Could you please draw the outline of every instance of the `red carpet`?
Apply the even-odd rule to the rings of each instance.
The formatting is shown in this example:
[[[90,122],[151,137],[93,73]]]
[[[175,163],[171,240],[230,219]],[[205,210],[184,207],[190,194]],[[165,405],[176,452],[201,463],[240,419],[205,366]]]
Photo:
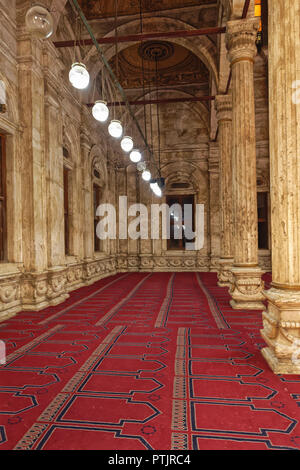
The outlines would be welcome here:
[[[114,276],[74,292],[64,304],[38,312],[24,312],[0,325],[0,338],[7,343],[7,365],[0,367],[0,449],[101,449],[128,450],[151,449],[157,450],[180,449],[300,449],[299,405],[300,399],[300,376],[274,376],[260,354],[263,343],[259,333],[261,326],[261,312],[232,311],[227,290],[217,286],[215,273],[133,273]],[[265,280],[270,283],[270,275]]]

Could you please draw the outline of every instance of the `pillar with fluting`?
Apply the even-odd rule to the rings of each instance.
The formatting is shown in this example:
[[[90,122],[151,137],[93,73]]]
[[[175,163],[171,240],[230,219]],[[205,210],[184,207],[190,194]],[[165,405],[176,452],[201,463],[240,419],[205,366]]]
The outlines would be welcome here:
[[[233,211],[232,206],[233,202],[232,197],[232,95],[217,95],[215,102],[217,113],[220,156],[220,193],[221,221],[221,255],[219,260],[218,281],[219,287],[231,286],[232,276],[231,270],[233,265]]]
[[[254,99],[254,87],[253,68],[254,58],[257,52],[256,40],[259,22],[256,18],[241,20],[227,22],[227,32],[226,39],[228,54],[232,72],[232,99],[233,109],[232,142],[232,178],[233,200],[234,256],[234,264],[232,270],[233,281],[230,288],[231,300],[231,306],[235,309],[263,310],[264,306],[262,302],[264,298],[262,291],[263,290],[262,273],[258,265],[258,236],[256,170],[255,104]]]
[[[263,313],[263,326],[262,335],[268,346],[262,352],[273,371],[279,374],[300,374],[300,92],[300,3],[293,0],[273,0],[269,6],[269,86],[270,108],[270,167],[272,223],[272,288],[264,293],[268,301],[268,307]]]

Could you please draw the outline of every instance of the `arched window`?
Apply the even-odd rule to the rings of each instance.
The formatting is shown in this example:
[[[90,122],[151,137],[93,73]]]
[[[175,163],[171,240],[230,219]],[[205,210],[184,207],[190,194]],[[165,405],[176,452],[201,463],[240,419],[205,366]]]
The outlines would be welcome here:
[[[5,261],[7,258],[7,230],[6,197],[6,139],[5,135],[0,134],[0,261]]]

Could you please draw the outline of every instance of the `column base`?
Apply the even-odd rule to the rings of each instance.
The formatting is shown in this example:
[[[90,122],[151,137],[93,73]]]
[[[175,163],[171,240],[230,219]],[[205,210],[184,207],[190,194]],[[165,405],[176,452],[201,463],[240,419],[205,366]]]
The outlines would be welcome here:
[[[263,302],[264,298],[263,291],[264,284],[261,278],[263,271],[258,267],[240,267],[234,266],[231,271],[233,279],[229,292],[232,298],[230,304],[233,309],[240,310],[264,310],[265,306]]]
[[[261,352],[264,358],[273,372],[277,375],[300,375],[300,359],[298,365],[294,364],[290,361],[286,360],[281,360],[277,358],[274,352],[271,348],[264,348]]]
[[[231,287],[231,286],[233,282],[232,267],[233,267],[234,259],[232,258],[220,258],[219,261],[219,265],[220,267],[218,271],[218,286],[223,287]]]
[[[300,375],[300,291],[284,290],[272,288],[265,292],[265,296],[268,300],[268,305],[267,310],[263,311],[263,330],[261,330],[261,335],[268,347],[262,350],[262,354],[275,374],[283,374]]]

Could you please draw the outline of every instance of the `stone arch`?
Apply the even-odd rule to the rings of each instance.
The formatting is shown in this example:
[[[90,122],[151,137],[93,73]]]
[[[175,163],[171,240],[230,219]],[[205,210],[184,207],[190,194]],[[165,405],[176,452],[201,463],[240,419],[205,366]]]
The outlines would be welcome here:
[[[195,54],[206,66],[211,73],[216,84],[218,87],[218,73],[216,59],[216,47],[207,36],[198,36],[200,37],[186,38],[168,38],[166,41],[181,45]],[[180,30],[192,30],[196,28],[180,20],[167,17],[158,17],[156,18],[145,18],[143,24],[145,33],[153,31],[155,29],[161,32],[164,32]],[[91,62],[89,69],[92,77],[95,78],[101,69],[103,64],[99,61],[92,63],[91,59],[97,52],[95,47],[93,46],[84,59],[85,63]],[[140,24],[139,20],[134,20],[120,26],[118,29],[118,35],[125,35],[136,34]],[[102,46],[106,59],[109,60],[115,55],[115,46],[113,45]],[[119,52],[128,47],[128,43],[121,43],[119,46]],[[114,36],[115,32],[114,29],[104,36],[109,37]],[[130,45],[136,44],[132,42]]]
[[[166,183],[167,189],[169,184],[175,181],[190,182],[196,192],[202,189],[205,194],[208,190],[208,180],[204,173],[197,166],[190,162],[186,162],[183,160],[168,162],[162,166],[162,176],[166,179]]]

